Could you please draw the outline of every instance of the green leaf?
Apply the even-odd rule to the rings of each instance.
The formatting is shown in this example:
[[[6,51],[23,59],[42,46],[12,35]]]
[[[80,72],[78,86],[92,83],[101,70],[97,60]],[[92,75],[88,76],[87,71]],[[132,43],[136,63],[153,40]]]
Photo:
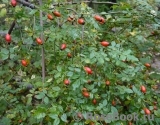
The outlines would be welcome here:
[[[80,72],[82,70],[80,68],[76,68],[74,69],[76,72]]]
[[[56,86],[51,88],[55,91],[60,91],[62,89],[60,87]]]
[[[36,115],[37,120],[38,119],[41,119],[45,117],[47,115],[44,113],[40,113]]]
[[[71,71],[74,71],[74,68],[73,67],[69,67],[67,68]]]
[[[55,119],[59,116],[56,114],[49,114],[48,116],[53,119]]]
[[[107,119],[105,119],[106,124],[107,123],[110,123],[111,122],[113,118],[112,119],[113,115],[112,113],[108,113],[107,115]]]
[[[59,71],[58,73],[54,75],[54,77],[55,79],[60,77],[61,75],[61,73]]]
[[[104,15],[108,14],[106,12],[101,12],[100,14]]]
[[[2,8],[0,11],[0,18],[6,15],[7,11],[7,9],[6,8]]]
[[[41,119],[45,117],[46,115],[45,111],[46,113],[46,108],[42,107],[38,107],[34,112],[34,116],[38,119]]]
[[[28,97],[27,100],[27,105],[31,105],[32,103],[32,97]]]
[[[48,97],[45,97],[44,99],[44,103],[47,104],[49,103],[49,101]]]
[[[67,116],[68,115],[64,114],[61,116],[61,120],[65,122],[67,122]]]
[[[131,50],[128,50],[123,53],[125,55],[129,55],[131,52]]]
[[[0,120],[0,125],[11,125],[11,120],[10,119],[6,117],[2,117]]]
[[[34,9],[30,10],[31,11],[27,14],[31,15],[33,15],[38,11],[36,9]]]
[[[120,60],[126,60],[126,56],[124,55],[120,55]]]
[[[68,72],[67,75],[68,76],[70,77],[73,76],[73,72]]]
[[[133,91],[131,89],[127,88],[126,87],[125,92],[129,93],[133,93]]]
[[[8,53],[9,55],[9,50],[5,49],[7,48],[2,48],[1,51],[2,53],[7,55]]]
[[[99,23],[94,23],[93,25],[95,29],[99,29],[100,28],[98,24]]]
[[[128,61],[134,61],[132,62],[138,61],[138,58],[135,57],[131,55],[128,55],[127,58]]]
[[[10,59],[15,59],[13,58],[17,56],[13,54],[12,54],[10,54]]]
[[[104,59],[103,58],[99,58],[98,61],[101,65],[104,64]]]
[[[62,67],[61,66],[57,66],[57,71],[61,72],[62,71]]]
[[[104,100],[103,103],[104,108],[107,104],[107,100]]]
[[[153,79],[155,79],[160,80],[160,73],[157,73],[155,72],[151,74],[150,73],[150,77]]]
[[[93,52],[91,52],[90,55],[90,59],[94,58],[95,57],[95,53]]]
[[[113,41],[112,43],[111,41],[111,46],[114,47],[115,47],[116,43]]]
[[[0,52],[0,57],[3,61],[4,60],[8,59],[9,55],[8,55],[1,53]]]
[[[140,96],[141,95],[140,91],[138,91],[136,87],[135,87],[133,84],[132,89],[136,94]]]
[[[60,121],[61,120],[57,117],[54,121],[54,125],[59,125]]]
[[[42,87],[43,83],[42,85],[42,82],[37,82],[34,84],[38,87]]]
[[[42,92],[41,92],[37,95],[34,96],[38,99],[40,99],[44,98],[45,94]]]
[[[113,114],[113,115],[117,113],[118,115],[118,111],[115,107],[111,106],[111,111]]]
[[[72,84],[73,90],[74,91],[78,88],[79,88],[81,81],[79,78],[78,80],[77,80]]]
[[[158,117],[160,117],[160,109],[156,110],[154,110],[154,114]]]

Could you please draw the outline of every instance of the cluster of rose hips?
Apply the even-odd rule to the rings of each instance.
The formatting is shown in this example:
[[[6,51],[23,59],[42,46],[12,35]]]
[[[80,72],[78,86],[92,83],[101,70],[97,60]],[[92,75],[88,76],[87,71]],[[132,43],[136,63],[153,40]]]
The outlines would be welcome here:
[[[96,15],[95,14],[94,19],[100,23],[100,24],[104,24],[105,23],[105,19],[102,17],[98,15]],[[7,43],[11,43],[12,39],[10,34],[6,34],[5,36],[5,40]],[[77,21],[78,24],[83,25],[85,24],[85,21],[83,17],[80,17]],[[61,13],[56,10],[52,12],[55,17],[61,17]],[[37,37],[39,38],[36,38],[35,40],[38,45],[42,45],[43,44],[43,40],[42,42],[41,38]],[[26,67],[28,65],[28,61],[24,59],[22,61],[21,59],[21,64]],[[109,44],[109,42],[105,41],[100,42],[101,45],[105,47],[107,47]],[[60,48],[61,50],[65,50],[67,46],[64,42],[63,44],[61,44]],[[17,1],[15,0],[11,0],[11,4],[14,8],[17,4]],[[53,14],[47,14],[47,18],[50,20],[52,20],[55,18],[51,15]],[[88,74],[92,74],[92,73],[89,68],[86,67],[85,70],[86,72],[87,70]],[[74,19],[72,17],[68,17],[67,21],[72,22]],[[66,55],[70,58],[72,57],[71,53],[69,53]],[[65,82],[68,84],[70,83]]]

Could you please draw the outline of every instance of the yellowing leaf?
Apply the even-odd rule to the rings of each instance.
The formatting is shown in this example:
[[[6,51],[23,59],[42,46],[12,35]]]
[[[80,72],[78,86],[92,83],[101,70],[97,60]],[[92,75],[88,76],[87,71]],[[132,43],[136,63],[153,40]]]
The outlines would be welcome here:
[[[51,78],[46,81],[49,82],[50,82],[54,79],[52,78]]]
[[[137,32],[135,31],[129,33],[133,36],[135,36]]]
[[[86,8],[87,6],[87,4],[83,2],[81,4],[82,7]]]

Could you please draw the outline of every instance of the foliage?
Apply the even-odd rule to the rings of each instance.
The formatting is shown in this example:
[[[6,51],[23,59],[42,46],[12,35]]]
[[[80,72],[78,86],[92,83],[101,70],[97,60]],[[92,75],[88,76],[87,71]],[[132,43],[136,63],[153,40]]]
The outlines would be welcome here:
[[[35,125],[41,122],[46,125],[70,124],[77,125],[89,124],[91,120],[86,120],[76,121],[73,117],[77,112],[81,112],[85,116],[85,112],[91,112],[97,114],[106,114],[116,112],[120,114],[130,114],[136,112],[139,116],[143,117],[144,113],[143,108],[147,107],[155,117],[155,121],[132,121],[134,124],[141,125],[149,124],[154,125],[160,123],[160,109],[154,110],[153,102],[160,102],[155,85],[160,77],[158,73],[154,70],[154,76],[149,73],[155,69],[143,66],[146,63],[151,63],[152,55],[159,51],[159,13],[155,8],[156,4],[152,6],[146,0],[141,4],[141,0],[137,0],[125,2],[113,6],[113,10],[108,12],[103,12],[99,13],[106,19],[106,24],[101,24],[94,19],[95,12],[84,3],[77,5],[64,5],[57,6],[53,9],[48,9],[52,6],[52,1],[43,1],[43,5],[41,8],[36,2],[32,2],[40,8],[36,9],[30,9],[20,4],[13,8],[7,0],[2,0],[0,16],[4,24],[0,29],[5,31],[9,29],[11,22],[16,19],[16,25],[11,35],[12,39],[11,44],[7,44],[1,36],[0,51],[0,90],[1,94],[0,99],[0,111],[1,123],[7,125],[13,124],[30,125]],[[46,75],[44,84],[42,81],[42,73],[41,68],[42,58],[41,51],[44,46],[45,56]],[[107,120],[104,122],[92,120],[96,125],[108,123],[112,125],[128,124],[128,121],[120,121],[122,120],[113,121]],[[47,19],[47,13],[53,14],[54,9],[60,12],[62,16],[57,18],[55,15],[53,20]],[[40,36],[42,31],[44,35],[44,44],[39,46],[36,42],[36,38]],[[44,27],[40,26],[40,19],[39,15],[41,9],[44,13],[43,17]],[[81,25],[77,23],[77,19],[82,16],[85,20],[85,24]],[[91,96],[88,98],[84,97],[82,92],[85,87]],[[87,74],[84,69],[86,66],[92,68],[93,74]],[[29,65],[25,67],[21,65],[21,59],[26,59]],[[106,47],[102,46],[100,42],[105,40],[111,44]],[[142,85],[146,86],[147,90],[145,94],[141,92],[140,87]],[[67,49],[61,50],[60,48],[63,43],[67,44]],[[75,18],[75,21],[71,22],[67,21],[68,16]],[[64,84],[64,79],[69,79],[70,83],[68,86]],[[97,100],[96,106],[92,102],[93,98]],[[109,87],[105,84],[106,80],[110,81]],[[72,57],[67,57],[67,53],[71,53]],[[113,99],[117,105],[112,105]]]

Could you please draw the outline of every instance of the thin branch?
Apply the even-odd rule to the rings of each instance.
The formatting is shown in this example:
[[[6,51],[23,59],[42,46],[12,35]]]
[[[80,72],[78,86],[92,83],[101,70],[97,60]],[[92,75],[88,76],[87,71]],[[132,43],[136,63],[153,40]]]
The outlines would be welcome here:
[[[66,20],[61,24],[59,24],[60,29],[64,23],[65,25],[65,23],[69,21],[67,20]]]
[[[15,27],[16,20],[14,20],[11,25],[9,31],[8,29],[8,34],[12,34],[10,33],[12,32],[14,27]]]
[[[66,5],[78,4],[85,3],[90,3],[91,1],[84,1],[82,2],[66,2],[53,4],[53,6]],[[92,5],[93,4],[105,4],[118,5],[117,3],[111,2],[102,2],[92,1]]]
[[[71,10],[72,11],[76,14],[78,14],[74,9],[68,8],[67,9],[67,10]]]
[[[42,65],[42,84],[44,90],[45,75],[45,57],[44,46],[42,46],[41,53],[42,53],[42,57],[41,61]],[[40,10],[40,18],[39,16],[40,20],[40,25],[42,29],[43,29],[43,12],[44,11]],[[44,44],[44,37],[43,30],[41,32],[41,39],[43,42]],[[39,0],[39,5],[42,6],[43,4],[42,5],[42,0]],[[41,120],[40,125],[43,125],[43,118],[42,121]],[[43,104],[44,99],[43,97],[42,102]]]
[[[25,6],[26,6],[32,9],[36,9],[37,7],[34,5],[26,1],[22,0],[18,0],[16,1],[24,5]]]
[[[80,55],[82,52],[84,39],[84,30],[85,32],[84,26],[86,25],[82,25],[82,33],[81,38],[82,44],[80,46]],[[82,60],[81,59],[81,61],[82,61]]]
[[[118,5],[118,3],[110,2],[104,2],[106,1],[102,2],[93,1],[90,3],[94,4],[105,4]],[[89,1],[85,1],[83,2],[81,3],[89,3],[91,2]]]
[[[44,47],[42,47],[42,81],[44,84],[45,80],[45,62],[44,51]],[[43,14],[41,9],[40,11],[40,25],[43,29],[43,20],[42,17],[43,19]],[[43,31],[41,33],[41,39],[44,43],[44,38]],[[39,3],[41,7],[42,5],[42,0],[39,0]]]

